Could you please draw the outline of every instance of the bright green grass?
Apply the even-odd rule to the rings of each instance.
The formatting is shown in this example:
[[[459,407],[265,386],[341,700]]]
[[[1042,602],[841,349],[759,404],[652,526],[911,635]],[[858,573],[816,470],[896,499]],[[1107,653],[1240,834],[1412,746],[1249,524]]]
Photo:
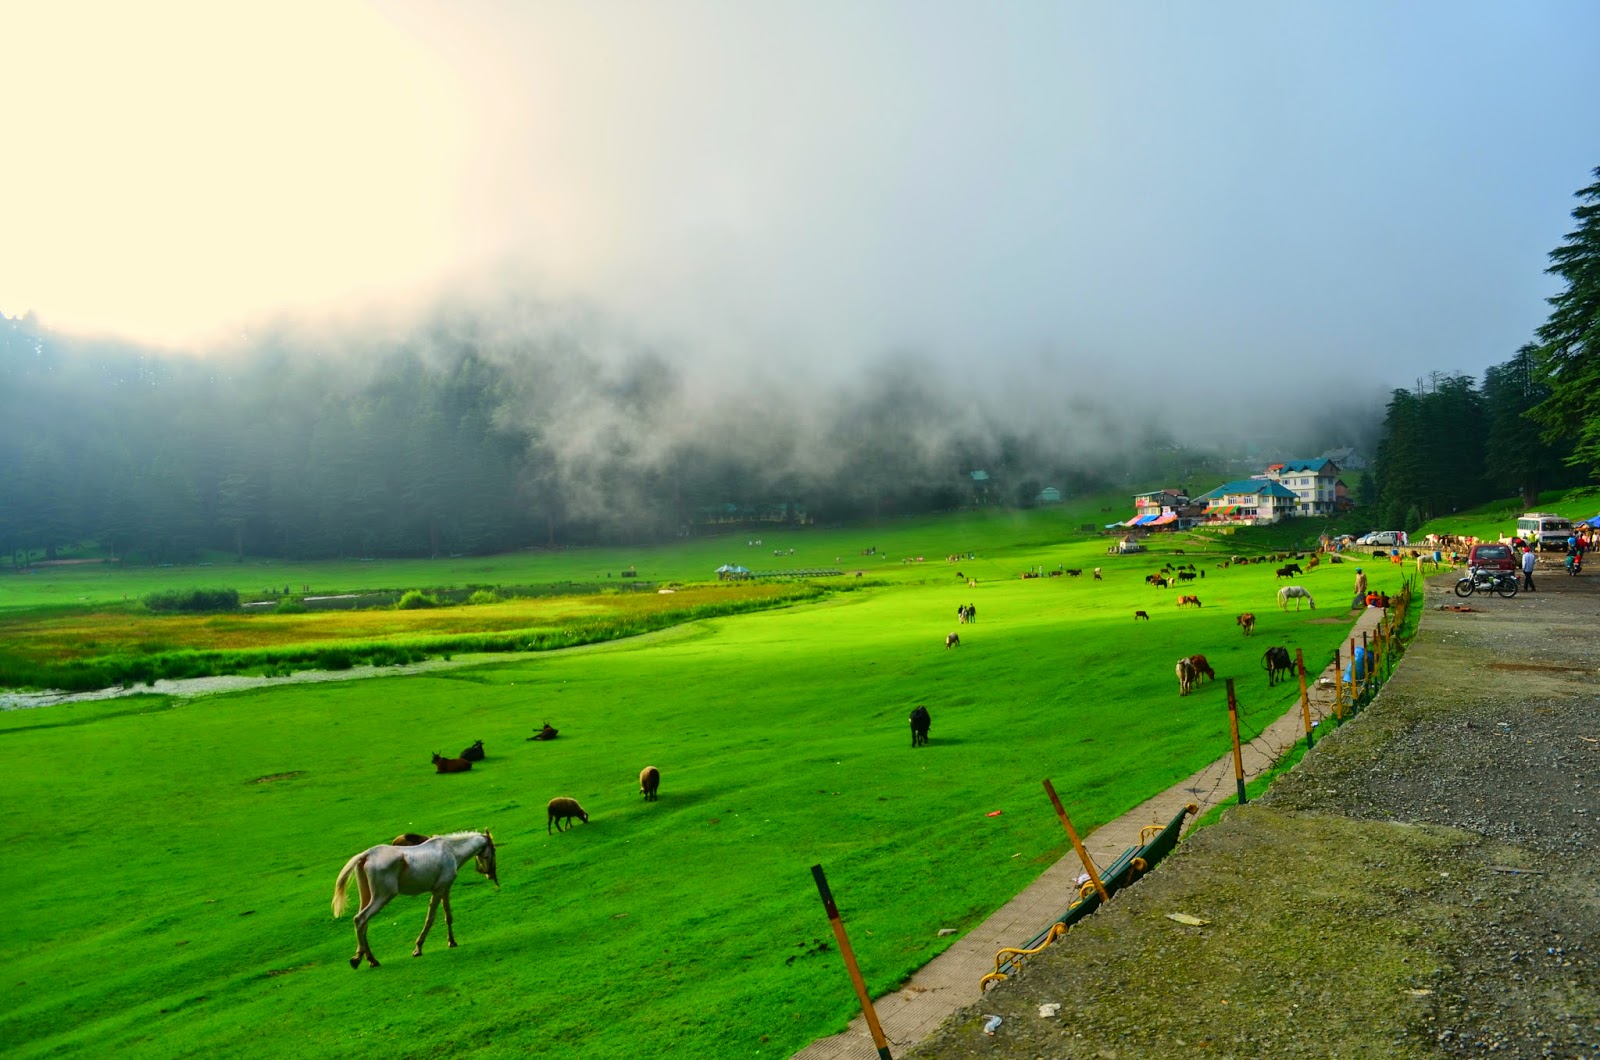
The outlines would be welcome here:
[[[919,522],[861,540],[923,546],[924,565],[880,564],[891,584],[774,612],[705,621],[650,637],[439,675],[283,687],[187,702],[148,697],[0,715],[10,927],[0,944],[0,1037],[13,1055],[247,1056],[436,1055],[639,1057],[679,1046],[687,1056],[782,1056],[847,1022],[854,1004],[808,870],[825,865],[871,989],[883,993],[948,945],[939,927],[971,928],[1063,852],[1063,836],[1038,782],[1050,776],[1085,833],[1226,752],[1227,713],[1221,684],[1178,698],[1172,660],[1202,650],[1222,677],[1235,677],[1247,736],[1292,703],[1290,685],[1269,691],[1258,658],[1270,643],[1304,648],[1309,666],[1329,659],[1342,634],[1353,566],[1325,567],[1306,577],[1322,608],[1279,613],[1271,564],[1216,569],[1189,587],[1206,606],[1179,611],[1175,594],[1139,583],[1164,555],[1108,559],[1099,540],[1051,544],[1046,518]],[[500,894],[469,870],[454,892],[459,950],[448,950],[439,924],[422,959],[408,957],[426,907],[419,898],[399,899],[372,923],[371,940],[384,968],[351,972],[352,927],[329,912],[333,877],[349,855],[402,831],[435,832],[490,826],[502,844]],[[434,776],[427,758],[483,738],[491,757],[465,776]],[[552,795],[579,797],[593,818],[564,836],[538,832]],[[981,541],[977,588],[958,582],[942,557],[960,542]],[[913,752],[905,716],[917,702],[930,706],[933,744]],[[1059,562],[1087,568],[1083,578],[1016,579],[1016,569]],[[661,802],[643,804],[635,780],[645,763],[663,770]],[[1260,616],[1254,639],[1240,638],[1232,620],[1243,609]],[[548,745],[523,740],[547,718],[564,734]],[[1373,565],[1374,584],[1396,589],[1400,571]],[[976,625],[955,624],[961,602],[977,604]],[[944,633],[960,629],[962,647],[944,650]]]

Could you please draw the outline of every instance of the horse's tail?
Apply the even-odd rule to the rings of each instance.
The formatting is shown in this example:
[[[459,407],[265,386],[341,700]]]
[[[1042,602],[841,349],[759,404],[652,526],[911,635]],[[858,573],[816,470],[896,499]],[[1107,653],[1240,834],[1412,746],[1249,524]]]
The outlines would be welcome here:
[[[359,869],[364,869],[367,856],[366,851],[351,857],[338,875],[332,900],[332,910],[335,918],[341,917],[347,905],[347,886],[351,876]]]

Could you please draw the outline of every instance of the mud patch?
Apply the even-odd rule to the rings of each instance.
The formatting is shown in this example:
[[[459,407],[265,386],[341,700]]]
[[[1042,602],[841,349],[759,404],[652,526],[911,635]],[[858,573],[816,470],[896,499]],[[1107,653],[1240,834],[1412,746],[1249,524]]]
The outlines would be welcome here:
[[[246,783],[259,784],[270,783],[283,780],[293,779],[302,776],[305,771],[293,771],[262,776]]]

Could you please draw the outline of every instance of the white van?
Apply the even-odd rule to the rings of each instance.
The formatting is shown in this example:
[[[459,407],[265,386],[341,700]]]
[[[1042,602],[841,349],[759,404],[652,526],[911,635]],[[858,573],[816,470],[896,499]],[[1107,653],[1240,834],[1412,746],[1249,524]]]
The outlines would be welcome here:
[[[1516,536],[1529,541],[1537,541],[1538,550],[1565,550],[1568,537],[1573,534],[1573,525],[1568,519],[1552,513],[1542,513],[1534,512],[1522,515],[1517,519]]]

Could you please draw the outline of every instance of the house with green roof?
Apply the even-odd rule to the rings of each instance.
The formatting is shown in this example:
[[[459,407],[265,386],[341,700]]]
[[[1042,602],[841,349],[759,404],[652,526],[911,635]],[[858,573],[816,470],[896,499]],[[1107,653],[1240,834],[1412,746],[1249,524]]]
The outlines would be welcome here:
[[[1239,480],[1226,483],[1196,499],[1206,505],[1202,525],[1265,525],[1275,523],[1294,514],[1299,499],[1296,493],[1279,482],[1264,477]]]

